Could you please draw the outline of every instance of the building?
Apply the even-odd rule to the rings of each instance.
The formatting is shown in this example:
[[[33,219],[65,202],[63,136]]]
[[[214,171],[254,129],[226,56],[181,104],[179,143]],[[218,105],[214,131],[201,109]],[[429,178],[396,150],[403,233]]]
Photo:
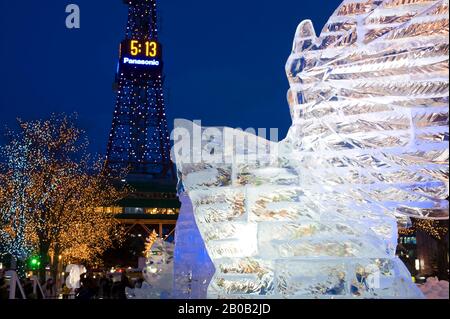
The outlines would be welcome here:
[[[125,225],[127,237],[122,247],[106,254],[105,264],[135,265],[144,248],[145,240],[154,229],[162,238],[172,240],[180,206],[176,192],[176,176],[174,166],[170,159],[170,141],[165,108],[162,46],[158,39],[157,9],[156,0],[128,0],[123,2],[129,7],[125,37],[120,45],[120,53],[116,77],[115,87],[117,96],[111,131],[107,147],[106,168],[112,175],[117,177],[117,183],[127,183],[134,190],[128,197],[116,203],[115,207],[100,207],[102,211],[115,213],[118,220]],[[125,171],[126,178],[122,177]]]
[[[448,221],[438,221],[416,220],[412,219],[412,227],[408,228],[400,228],[399,231],[397,254],[407,267],[418,283],[424,281],[427,277],[436,276],[441,280],[448,280],[449,274],[448,227]]]

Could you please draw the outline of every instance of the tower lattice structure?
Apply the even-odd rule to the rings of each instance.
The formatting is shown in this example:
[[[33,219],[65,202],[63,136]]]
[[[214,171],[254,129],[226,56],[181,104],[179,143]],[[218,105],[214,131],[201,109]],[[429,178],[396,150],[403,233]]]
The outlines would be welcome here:
[[[163,65],[161,47],[158,41],[157,9],[156,0],[123,0],[129,7],[125,39],[121,42],[120,57],[116,78],[117,98],[107,150],[106,167],[113,171],[128,169],[129,174],[147,175],[153,178],[175,178],[174,174],[173,165],[170,159],[170,140],[165,109],[163,85]],[[143,60],[135,59],[141,57],[142,51],[147,51],[148,57],[144,55]]]

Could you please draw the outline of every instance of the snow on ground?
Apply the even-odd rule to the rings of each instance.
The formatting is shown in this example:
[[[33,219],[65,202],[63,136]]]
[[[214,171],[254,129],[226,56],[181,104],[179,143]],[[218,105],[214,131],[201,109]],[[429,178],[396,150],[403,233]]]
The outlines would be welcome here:
[[[422,292],[426,297],[428,299],[449,299],[449,282],[447,281],[441,281],[436,277],[428,277],[425,284],[419,285],[418,285]]]

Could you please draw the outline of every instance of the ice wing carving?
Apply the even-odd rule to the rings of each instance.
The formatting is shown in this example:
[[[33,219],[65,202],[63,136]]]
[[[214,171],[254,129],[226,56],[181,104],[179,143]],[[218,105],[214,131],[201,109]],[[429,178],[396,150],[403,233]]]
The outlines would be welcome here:
[[[229,139],[208,138],[189,154],[222,154],[223,162],[211,155],[194,162],[193,156],[175,155],[180,181],[192,201],[196,222],[216,271],[207,292],[210,298],[253,298],[421,298],[422,294],[412,282],[408,270],[395,255],[397,240],[397,219],[406,222],[409,216],[437,219],[448,219],[448,47],[448,1],[409,0],[361,1],[343,1],[317,38],[310,20],[302,22],[297,29],[292,52],[286,65],[290,86],[288,97],[292,118],[292,125],[285,140],[276,145],[277,152],[273,152],[273,143],[252,137],[248,134],[227,128],[215,128],[222,133],[231,132],[237,140],[250,139],[250,143],[239,143],[230,148]],[[194,131],[204,132],[213,130],[184,122],[177,123],[190,137]],[[236,161],[237,156],[256,154],[251,160]],[[191,148],[193,140],[183,139],[183,148]]]
[[[317,182],[324,186],[333,186],[338,177],[340,187],[349,187],[345,193],[355,192],[371,204],[409,216],[441,219],[448,218],[448,142],[448,30],[449,26],[448,1],[410,0],[388,0],[384,1],[344,1],[326,24],[320,36],[316,37],[311,21],[303,21],[297,29],[292,53],[288,60],[286,68],[291,88],[288,94],[294,122],[288,137],[304,163],[308,163],[308,157],[319,158],[320,162],[315,161],[308,171],[312,183]]]

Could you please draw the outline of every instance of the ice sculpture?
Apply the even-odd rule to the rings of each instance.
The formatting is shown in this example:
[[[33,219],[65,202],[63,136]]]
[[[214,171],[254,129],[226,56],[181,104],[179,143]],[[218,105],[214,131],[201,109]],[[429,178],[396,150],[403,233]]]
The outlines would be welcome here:
[[[193,203],[196,222],[216,270],[208,290],[208,298],[422,298],[424,294],[412,283],[409,271],[395,255],[397,240],[397,222],[407,223],[409,217],[437,219],[448,218],[448,105],[448,1],[418,0],[343,1],[330,18],[318,38],[310,20],[304,21],[298,26],[292,52],[286,65],[290,88],[288,96],[292,119],[292,125],[285,140],[276,145],[243,132],[226,128],[204,128],[183,120],[176,123],[174,156],[185,189]],[[201,133],[202,143],[195,143],[196,131]]]
[[[87,271],[85,267],[83,265],[69,264],[66,268],[65,272],[69,274],[65,282],[66,286],[70,289],[80,289],[81,275],[86,273]]]
[[[143,274],[145,281],[140,288],[131,289],[126,287],[126,295],[128,299],[164,299],[171,298],[173,277],[173,262],[174,244],[157,237],[155,232],[153,233],[147,243],[146,259],[146,265],[143,270]]]
[[[194,218],[192,204],[188,196],[181,191],[179,197],[182,205],[177,223],[175,234],[174,271],[174,288],[173,297],[177,299],[205,299],[207,296],[207,289],[215,270],[204,244]]]

